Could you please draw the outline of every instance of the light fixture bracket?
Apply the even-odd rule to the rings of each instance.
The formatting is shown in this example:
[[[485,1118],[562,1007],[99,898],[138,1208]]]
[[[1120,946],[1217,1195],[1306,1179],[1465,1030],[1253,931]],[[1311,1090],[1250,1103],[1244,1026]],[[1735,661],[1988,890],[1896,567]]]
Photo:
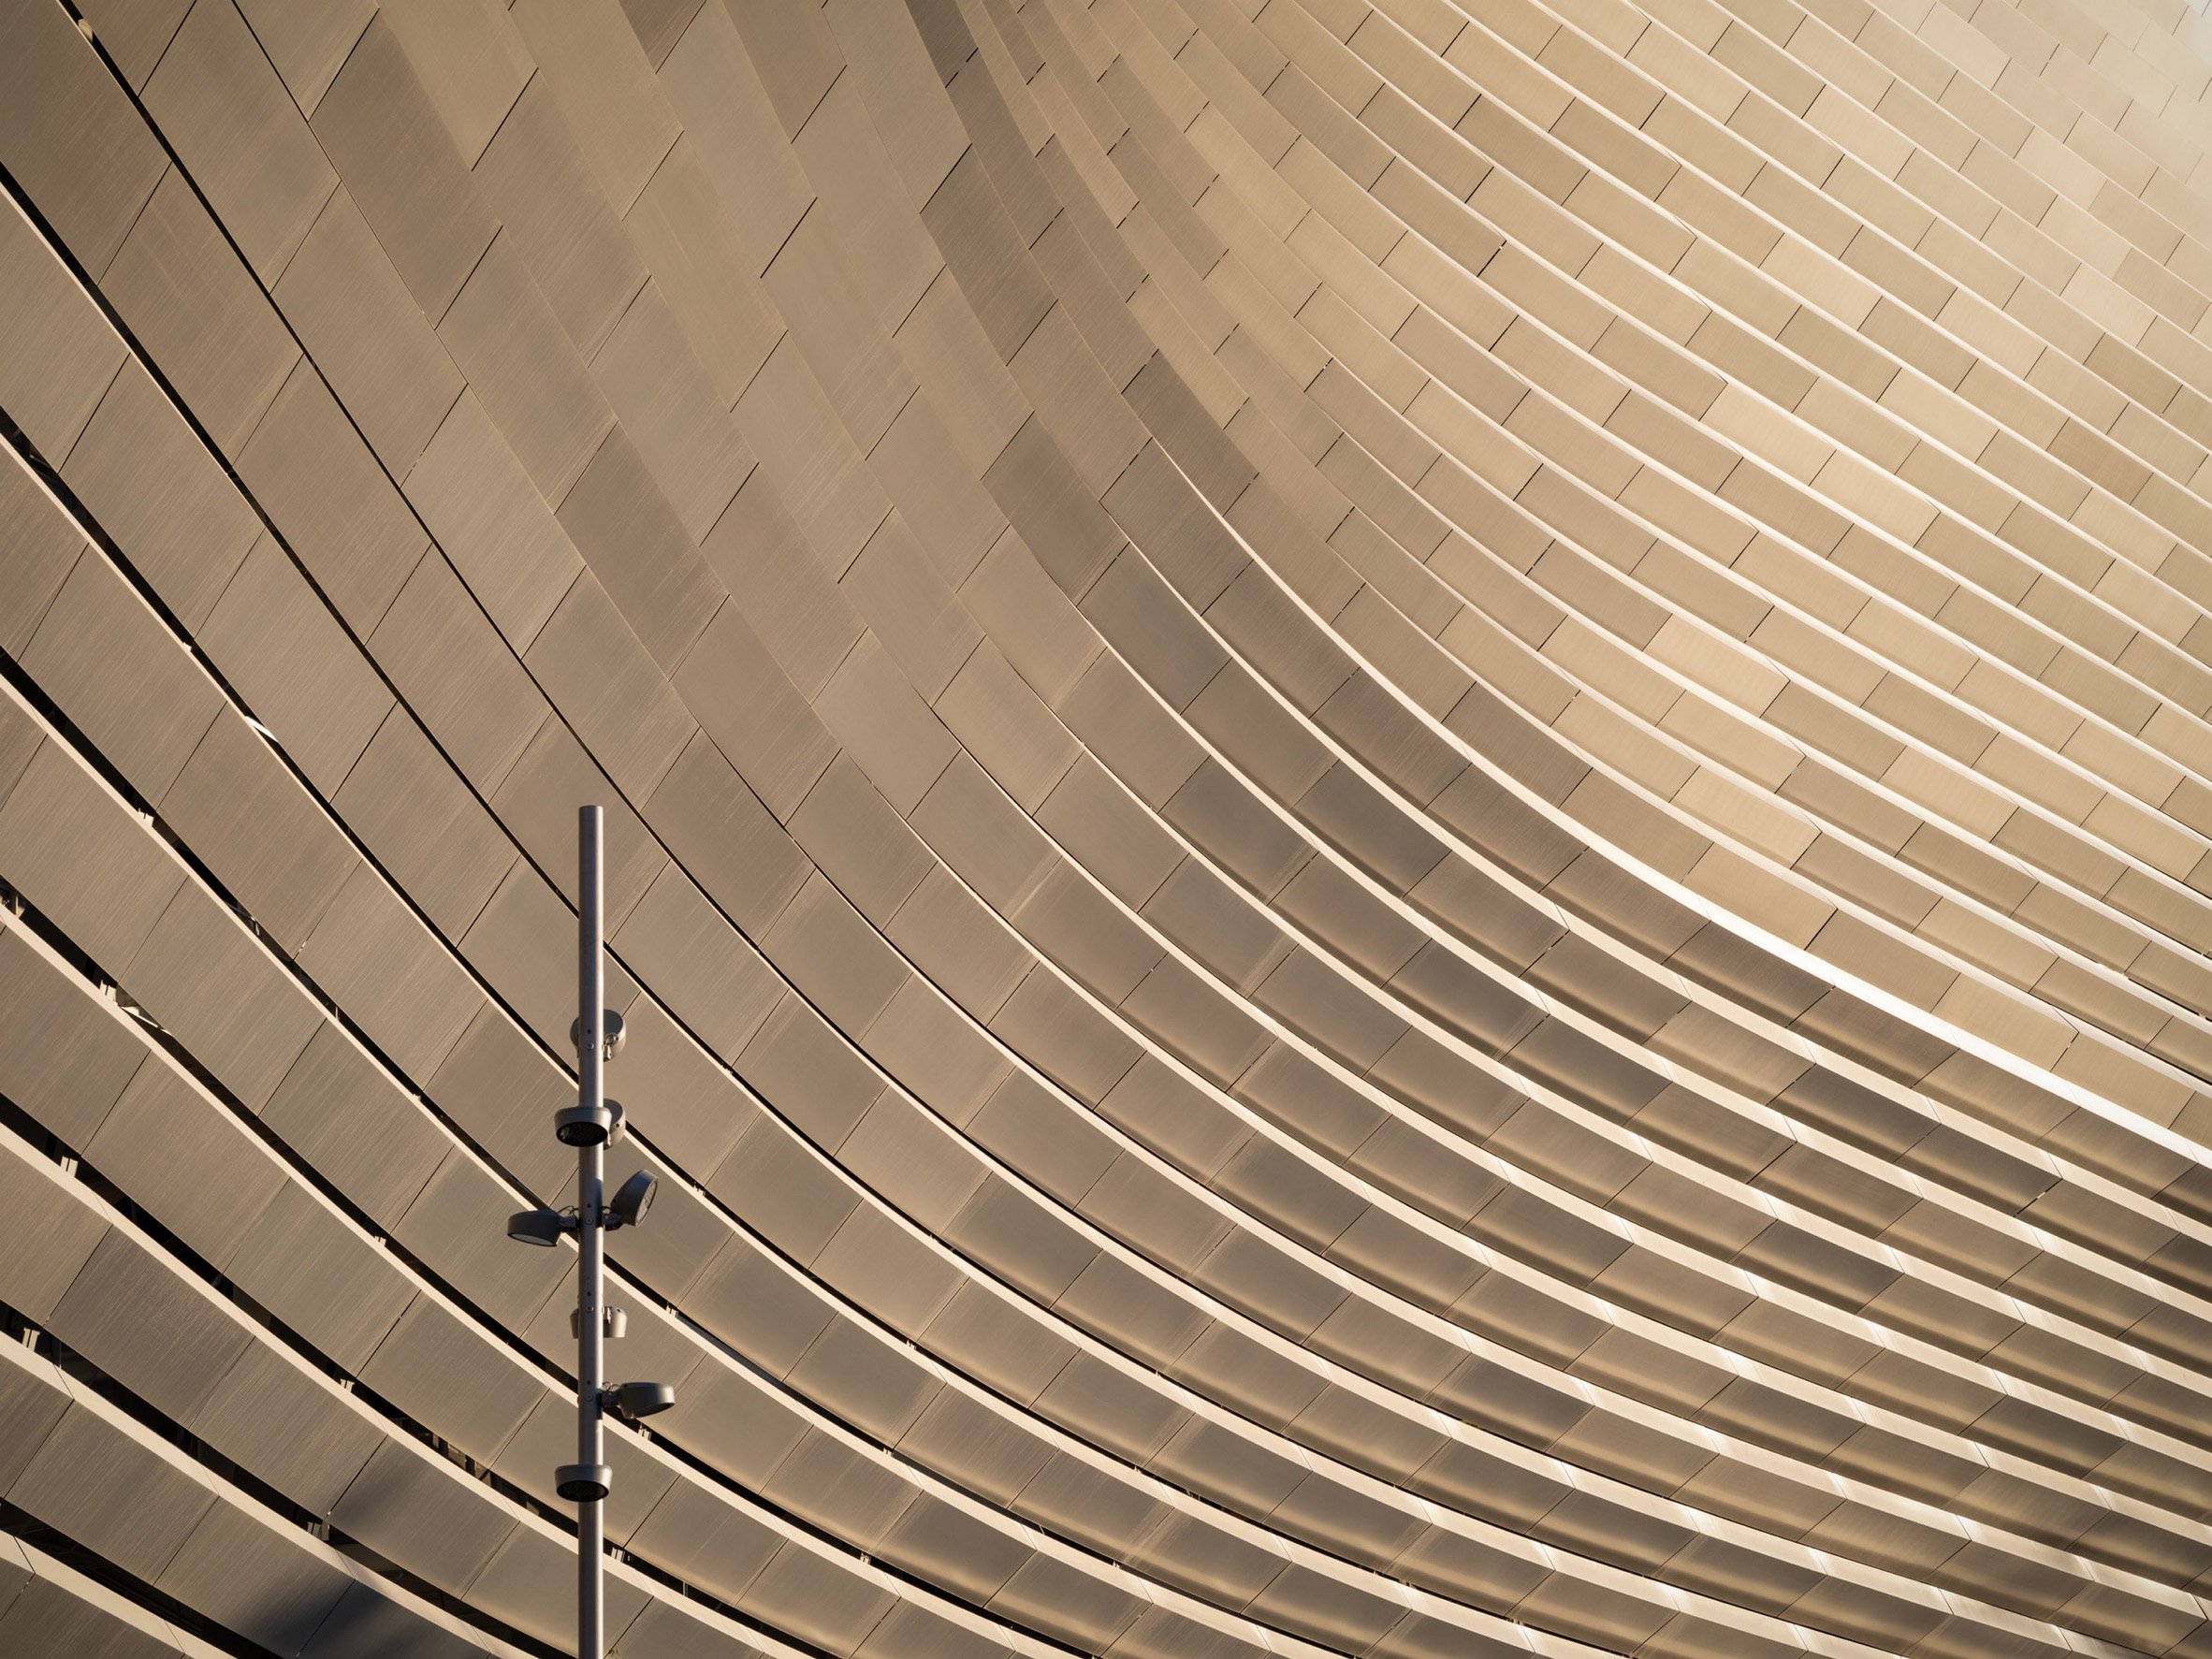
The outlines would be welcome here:
[[[600,1035],[603,1061],[611,1061],[620,1052],[626,1039],[626,1026],[622,1014],[611,1009],[603,1009],[600,1020]],[[581,1017],[572,1020],[570,1031],[571,1044],[580,1053],[585,1043]]]
[[[607,1306],[603,1309],[603,1334],[606,1339],[617,1340],[626,1336],[627,1325],[627,1311],[618,1307]],[[580,1337],[582,1333],[582,1312],[580,1308],[572,1308],[570,1315],[570,1329],[572,1337]]]

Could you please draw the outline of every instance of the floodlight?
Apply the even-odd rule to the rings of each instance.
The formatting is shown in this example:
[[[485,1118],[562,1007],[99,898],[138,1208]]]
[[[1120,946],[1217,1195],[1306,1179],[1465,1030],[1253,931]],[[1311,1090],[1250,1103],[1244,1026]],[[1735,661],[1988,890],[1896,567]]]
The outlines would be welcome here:
[[[614,1119],[605,1106],[595,1107],[577,1105],[560,1109],[555,1115],[555,1137],[563,1144],[577,1147],[604,1144],[610,1137]]]
[[[574,1230],[575,1224],[573,1217],[547,1209],[534,1209],[513,1214],[507,1223],[506,1233],[510,1240],[548,1248],[557,1244],[561,1237]]]
[[[604,1464],[562,1464],[556,1469],[556,1491],[562,1499],[581,1503],[593,1503],[605,1499],[611,1483],[611,1468]]]
[[[675,1389],[670,1385],[651,1382],[627,1382],[603,1391],[602,1399],[606,1408],[621,1420],[634,1427],[641,1419],[671,1408],[676,1402]]]
[[[643,1171],[634,1173],[624,1182],[610,1202],[604,1224],[610,1229],[642,1223],[654,1196],[658,1183],[652,1175]]]

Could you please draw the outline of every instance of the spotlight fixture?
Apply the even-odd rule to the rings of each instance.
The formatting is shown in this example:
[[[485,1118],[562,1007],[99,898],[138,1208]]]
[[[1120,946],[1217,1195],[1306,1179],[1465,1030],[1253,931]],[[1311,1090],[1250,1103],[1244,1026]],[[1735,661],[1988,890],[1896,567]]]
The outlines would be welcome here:
[[[589,1107],[579,1105],[560,1109],[555,1115],[555,1136],[564,1145],[578,1147],[604,1144],[610,1137],[613,1120],[605,1106]]]
[[[577,1223],[573,1215],[544,1209],[535,1209],[514,1213],[507,1221],[506,1233],[510,1240],[542,1247],[552,1247],[563,1236],[575,1230]]]
[[[562,1499],[584,1504],[597,1503],[607,1496],[611,1482],[611,1468],[604,1464],[563,1464],[556,1468],[556,1491]]]
[[[651,1382],[627,1382],[604,1390],[602,1395],[605,1407],[620,1420],[633,1428],[644,1418],[670,1409],[676,1402],[675,1389],[669,1384]]]
[[[610,1144],[620,1138],[624,1126],[624,1113],[620,1102],[606,1099],[597,1106],[576,1105],[560,1109],[555,1115],[555,1136],[563,1144],[575,1147]]]
[[[608,1205],[604,1224],[609,1229],[637,1225],[643,1221],[654,1197],[657,1186],[656,1178],[643,1171],[634,1173],[624,1182]]]

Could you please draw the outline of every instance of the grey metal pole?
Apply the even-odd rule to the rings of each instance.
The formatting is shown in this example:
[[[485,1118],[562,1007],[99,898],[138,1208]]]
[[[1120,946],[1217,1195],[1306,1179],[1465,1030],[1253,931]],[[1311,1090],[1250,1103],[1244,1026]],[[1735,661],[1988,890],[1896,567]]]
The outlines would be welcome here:
[[[677,1404],[674,1387],[643,1380],[604,1387],[604,1343],[623,1334],[623,1315],[604,1305],[604,1232],[643,1222],[657,1185],[648,1171],[637,1171],[622,1184],[609,1205],[604,1197],[604,1149],[620,1131],[622,1108],[604,1096],[604,1065],[622,1041],[622,1018],[605,1007],[603,813],[597,805],[579,809],[578,878],[578,1014],[571,1031],[577,1049],[578,1101],[555,1113],[555,1138],[578,1151],[577,1201],[573,1213],[540,1207],[511,1214],[506,1230],[510,1240],[552,1248],[563,1235],[574,1235],[578,1246],[578,1291],[573,1324],[577,1342],[578,1462],[554,1470],[558,1496],[577,1505],[578,1564],[578,1659],[604,1659],[604,1506],[612,1473],[604,1462],[604,1419],[610,1412],[630,1427]]]
[[[579,1275],[577,1334],[578,1463],[593,1468],[603,1464],[604,1240],[602,1210],[604,1180],[604,1142],[594,1141],[578,1148],[577,1231]],[[604,998],[602,808],[589,804],[579,811],[579,920],[578,1104],[589,1113],[604,1104],[604,1047],[602,1027]],[[603,1590],[604,1497],[578,1501],[578,1659],[603,1659],[604,1643]]]

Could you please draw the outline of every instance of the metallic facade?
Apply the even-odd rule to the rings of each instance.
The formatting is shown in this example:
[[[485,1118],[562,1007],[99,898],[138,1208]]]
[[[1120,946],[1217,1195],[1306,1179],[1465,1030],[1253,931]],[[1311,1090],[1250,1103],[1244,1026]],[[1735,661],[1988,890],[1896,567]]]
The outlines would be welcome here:
[[[2170,0],[0,0],[0,1652],[373,1655],[560,1652],[571,1625],[569,1258],[506,1244],[502,1220],[568,1183],[548,1117],[570,1098],[575,806],[607,806],[610,986],[629,1036],[607,1078],[662,1187],[650,1227],[614,1235],[615,1375],[676,1383],[677,1408],[611,1443],[609,1638],[621,1655],[2212,1655],[2212,29]]]

